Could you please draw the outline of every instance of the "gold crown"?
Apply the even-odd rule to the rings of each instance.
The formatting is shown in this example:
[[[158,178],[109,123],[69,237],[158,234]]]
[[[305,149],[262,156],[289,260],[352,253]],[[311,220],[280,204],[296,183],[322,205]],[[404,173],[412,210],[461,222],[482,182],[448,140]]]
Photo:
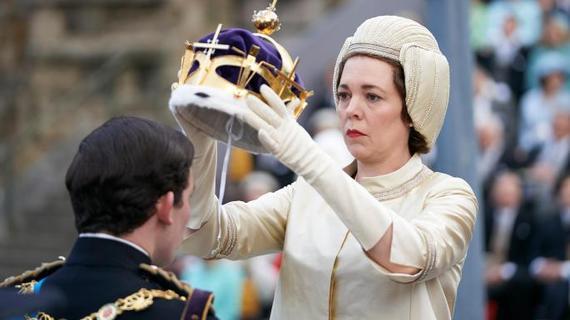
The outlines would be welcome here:
[[[238,48],[225,44],[220,44],[218,37],[223,25],[219,24],[211,40],[205,43],[185,41],[185,52],[181,59],[181,65],[178,75],[178,82],[173,83],[172,90],[183,84],[204,85],[230,91],[237,97],[242,97],[249,93],[263,99],[259,93],[245,88],[255,75],[260,76],[282,99],[286,103],[295,99],[301,100],[299,104],[293,112],[295,119],[299,116],[307,105],[306,100],[314,92],[305,90],[295,79],[295,71],[299,61],[298,57],[293,61],[286,49],[269,36],[280,29],[279,19],[275,12],[275,5],[278,0],[274,0],[272,4],[264,10],[254,12],[252,20],[258,32],[253,35],[273,45],[279,54],[282,62],[281,69],[265,61],[255,61],[260,49],[258,45],[252,45],[247,53]],[[236,84],[222,77],[215,71],[219,68],[229,66],[239,68],[239,73]],[[227,54],[211,57],[215,50],[226,50]]]

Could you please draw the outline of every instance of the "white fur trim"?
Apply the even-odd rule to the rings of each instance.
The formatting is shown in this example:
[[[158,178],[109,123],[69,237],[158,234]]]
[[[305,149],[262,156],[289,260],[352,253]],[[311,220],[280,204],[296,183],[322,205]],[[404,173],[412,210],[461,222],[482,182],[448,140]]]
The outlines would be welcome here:
[[[169,107],[174,116],[181,127],[188,125],[192,126],[203,132],[213,138],[223,142],[228,142],[228,123],[234,115],[232,131],[233,135],[232,144],[239,147],[254,153],[267,153],[267,150],[263,147],[258,138],[258,134],[256,130],[240,119],[243,119],[242,115],[248,110],[246,100],[246,96],[239,97],[233,94],[228,90],[211,87],[195,85],[181,85],[173,91],[169,103]]]
[[[230,115],[236,115],[245,112],[247,109],[247,105],[244,97],[237,97],[226,90],[210,87],[195,85],[182,85],[172,92],[172,93],[169,103],[170,110],[174,112],[177,106],[196,105],[205,108],[218,110]],[[203,96],[205,93],[208,97]]]

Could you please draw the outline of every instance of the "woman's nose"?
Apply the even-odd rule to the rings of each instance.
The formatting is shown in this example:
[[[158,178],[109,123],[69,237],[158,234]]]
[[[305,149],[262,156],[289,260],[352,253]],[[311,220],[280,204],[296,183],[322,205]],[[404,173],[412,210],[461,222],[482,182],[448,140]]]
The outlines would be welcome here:
[[[346,110],[348,116],[351,117],[360,117],[361,115],[361,111],[359,99],[356,97],[352,97],[348,103]]]

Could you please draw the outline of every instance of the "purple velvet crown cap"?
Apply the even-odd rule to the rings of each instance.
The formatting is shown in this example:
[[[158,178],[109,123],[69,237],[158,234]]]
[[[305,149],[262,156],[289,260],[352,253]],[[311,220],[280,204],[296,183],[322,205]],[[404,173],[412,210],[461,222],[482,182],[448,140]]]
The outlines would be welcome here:
[[[239,28],[229,28],[221,31],[218,37],[218,44],[226,44],[247,53],[253,45],[259,46],[260,50],[256,57],[256,62],[264,61],[274,66],[280,70],[282,66],[282,59],[277,49],[269,42],[247,30]],[[218,75],[231,82],[236,83],[241,68],[230,66],[222,66],[217,69]],[[267,84],[265,80],[261,77],[256,75],[249,83],[245,88],[258,93],[262,84]],[[240,55],[236,52],[231,50],[224,50],[216,49],[212,55],[212,58],[224,55]],[[201,43],[208,43],[213,37],[215,33],[211,33],[197,41]],[[295,74],[295,81],[302,86],[304,86],[299,76]],[[197,68],[193,67],[190,71],[190,74]]]

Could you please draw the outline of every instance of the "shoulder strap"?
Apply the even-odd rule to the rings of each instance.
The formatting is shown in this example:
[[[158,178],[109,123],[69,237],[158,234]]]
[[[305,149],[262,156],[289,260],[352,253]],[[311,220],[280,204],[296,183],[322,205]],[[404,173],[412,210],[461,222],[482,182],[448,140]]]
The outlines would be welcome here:
[[[186,304],[183,315],[181,319],[186,320],[206,320],[209,314],[213,314],[213,310],[212,306],[214,298],[214,296],[212,292],[196,289],[194,289]]]
[[[174,273],[165,270],[159,267],[154,265],[150,265],[143,263],[139,265],[140,269],[165,289],[169,289],[174,291],[183,297],[187,298],[192,295],[193,289],[189,285],[178,279]]]
[[[60,259],[52,262],[44,263],[40,266],[32,270],[25,271],[25,272],[17,276],[13,276],[6,279],[0,283],[0,288],[16,287],[20,288],[20,293],[32,293],[34,285],[40,280],[48,276],[53,273],[57,270],[64,265],[64,259]]]
[[[181,319],[189,319],[193,320],[206,319],[208,315],[213,313],[212,302],[213,304],[213,294],[210,292],[193,288],[180,280],[172,273],[153,265],[144,264],[140,264],[139,267],[161,285],[167,289],[173,290],[181,296],[186,298],[186,305]]]

